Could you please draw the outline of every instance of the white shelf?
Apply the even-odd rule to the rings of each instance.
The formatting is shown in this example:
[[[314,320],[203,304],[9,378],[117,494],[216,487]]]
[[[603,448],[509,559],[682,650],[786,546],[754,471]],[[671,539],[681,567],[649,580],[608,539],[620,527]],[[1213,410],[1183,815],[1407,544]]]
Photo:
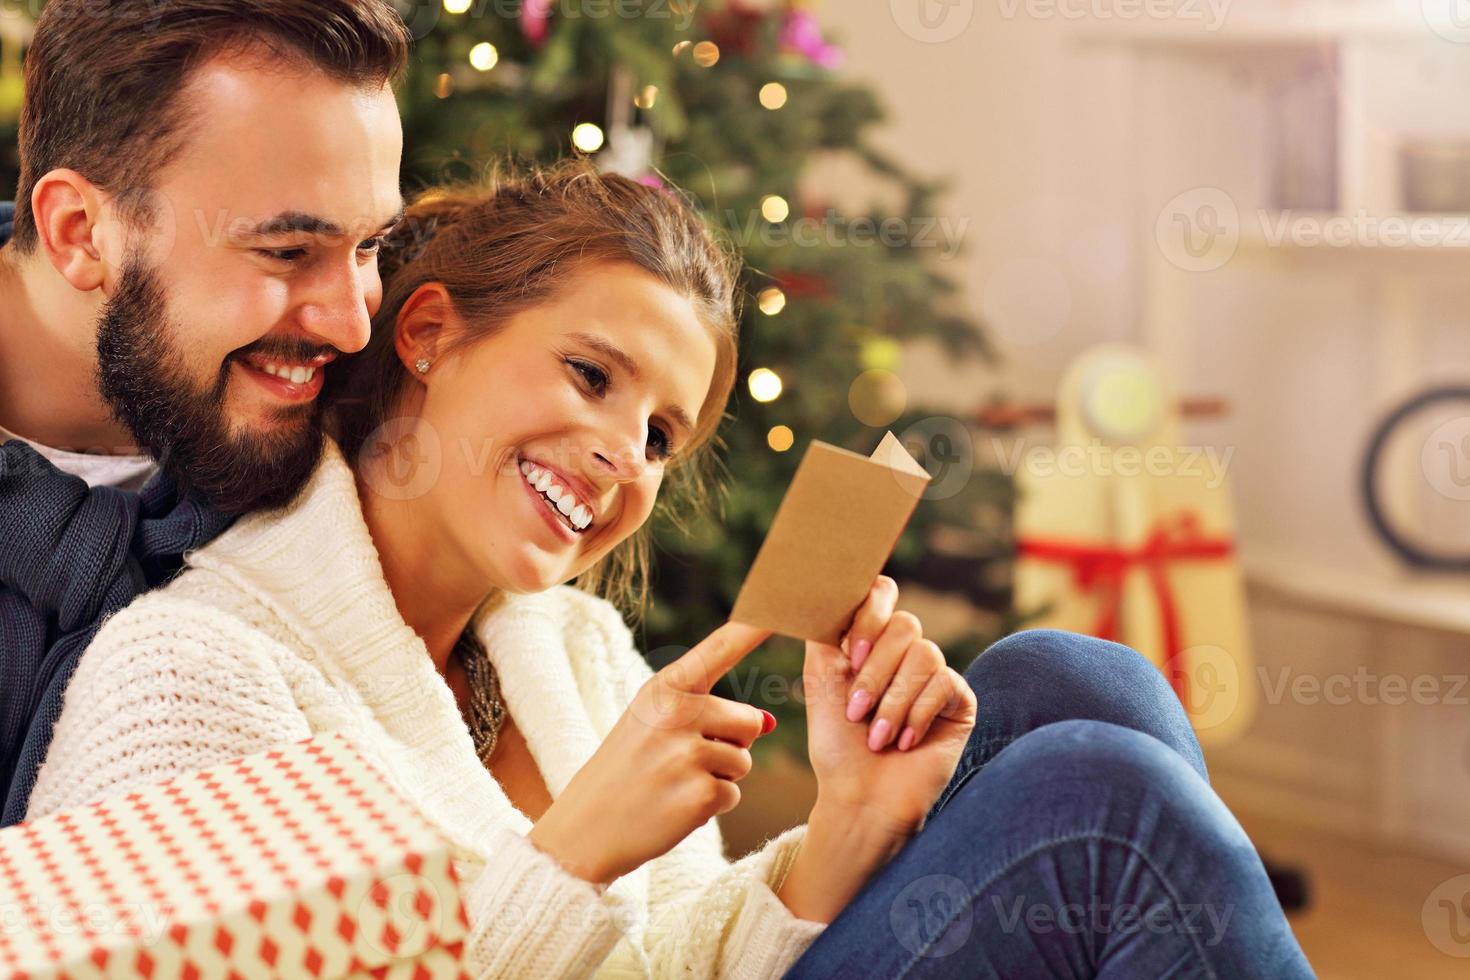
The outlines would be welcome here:
[[[1218,26],[1211,28],[1209,6],[1202,2],[1197,5],[1198,17],[1149,18],[1141,17],[1131,20],[1091,21],[1074,26],[1075,39],[1081,43],[1114,44],[1156,48],[1245,50],[1274,47],[1302,47],[1354,38],[1375,39],[1432,40],[1436,37],[1426,19],[1411,12],[1396,16],[1390,11],[1322,10],[1273,15],[1243,14],[1229,8]]]
[[[1376,571],[1343,569],[1293,555],[1252,548],[1241,555],[1247,580],[1252,584],[1333,612],[1350,616],[1455,633],[1470,637],[1470,575],[1421,573],[1386,567]]]

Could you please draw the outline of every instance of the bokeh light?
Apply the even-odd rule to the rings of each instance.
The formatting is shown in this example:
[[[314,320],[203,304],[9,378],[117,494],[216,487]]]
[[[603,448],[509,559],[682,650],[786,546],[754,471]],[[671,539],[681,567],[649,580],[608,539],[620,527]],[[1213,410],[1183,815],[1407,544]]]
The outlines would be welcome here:
[[[472,47],[469,54],[469,62],[476,70],[484,72],[493,69],[498,62],[499,58],[498,51],[493,44],[486,42],[481,42]]]
[[[579,150],[585,153],[594,153],[603,146],[605,139],[603,130],[597,125],[590,123],[583,123],[578,125],[573,129],[572,136],[573,145]]]
[[[763,403],[772,401],[779,397],[783,389],[782,379],[773,371],[766,368],[758,368],[751,372],[748,381],[749,389],[753,398],[757,401]]]

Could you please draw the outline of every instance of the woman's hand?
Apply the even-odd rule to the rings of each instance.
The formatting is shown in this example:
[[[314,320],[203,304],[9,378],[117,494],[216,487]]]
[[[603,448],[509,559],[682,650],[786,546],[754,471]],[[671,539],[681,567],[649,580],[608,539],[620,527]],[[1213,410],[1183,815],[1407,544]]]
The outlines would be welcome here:
[[[923,637],[920,620],[906,611],[895,611],[898,592],[894,579],[879,575],[839,647],[807,641],[804,672],[810,760],[818,783],[818,807],[874,823],[896,836],[917,834],[928,812],[953,775],[976,720],[976,697],[964,677],[949,667],[939,647]]]
[[[715,682],[770,636],[771,631],[729,621],[646,681],[598,748],[528,834],[529,839],[577,876],[602,885],[665,853],[714,816],[732,810],[742,799],[736,783],[753,768],[749,745],[774,727],[774,718],[762,709],[709,694]]]

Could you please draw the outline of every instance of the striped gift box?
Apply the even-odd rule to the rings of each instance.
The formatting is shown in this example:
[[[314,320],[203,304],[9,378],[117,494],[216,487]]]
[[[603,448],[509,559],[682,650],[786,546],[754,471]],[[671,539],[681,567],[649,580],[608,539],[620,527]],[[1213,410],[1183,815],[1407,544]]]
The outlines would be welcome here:
[[[466,978],[462,952],[469,927],[448,840],[341,735],[332,734],[273,749],[0,831],[0,978],[180,977],[185,978],[327,977]]]

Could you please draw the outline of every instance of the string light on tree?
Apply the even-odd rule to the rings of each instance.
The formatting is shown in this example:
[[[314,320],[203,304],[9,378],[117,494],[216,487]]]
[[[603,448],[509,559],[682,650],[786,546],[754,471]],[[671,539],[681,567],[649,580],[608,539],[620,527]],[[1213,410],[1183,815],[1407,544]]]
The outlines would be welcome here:
[[[717,44],[711,41],[703,41],[693,46],[693,58],[696,64],[705,68],[713,67],[720,60],[720,50]]]
[[[767,195],[761,199],[761,212],[766,221],[773,223],[778,223],[786,220],[790,212],[789,203],[782,197],[778,195]]]
[[[462,14],[467,12],[470,8],[472,4],[472,0],[444,0],[443,5],[447,13],[454,14]]]
[[[597,125],[590,123],[581,123],[574,128],[572,134],[573,145],[579,150],[585,153],[593,153],[597,151],[603,146],[605,139],[604,131]]]
[[[779,287],[770,287],[760,292],[757,299],[759,308],[763,313],[769,316],[774,316],[778,314],[785,308],[787,301],[785,293]]]
[[[771,428],[767,435],[767,441],[770,448],[777,452],[784,452],[790,449],[794,443],[794,433],[788,426],[778,425]]]
[[[751,394],[756,401],[764,403],[773,401],[781,395],[783,388],[781,378],[773,371],[767,368],[756,368],[749,376],[748,383]]]
[[[882,336],[867,337],[862,341],[859,354],[860,362],[865,369],[895,370],[900,364],[902,351],[901,346],[894,338]]]
[[[637,108],[645,110],[652,109],[656,102],[659,90],[656,85],[645,85],[633,102]]]
[[[673,56],[676,58],[694,46],[694,42],[687,40],[681,40],[674,45],[672,51]]]
[[[486,72],[495,67],[499,59],[498,49],[488,42],[480,42],[472,47],[469,53],[469,61],[472,67],[481,72]]]
[[[778,110],[785,106],[788,100],[788,92],[783,84],[776,82],[769,82],[760,89],[759,96],[760,104],[768,110]]]
[[[453,77],[447,73],[442,73],[437,76],[434,90],[435,96],[440,99],[446,99],[452,94],[454,86]]]

